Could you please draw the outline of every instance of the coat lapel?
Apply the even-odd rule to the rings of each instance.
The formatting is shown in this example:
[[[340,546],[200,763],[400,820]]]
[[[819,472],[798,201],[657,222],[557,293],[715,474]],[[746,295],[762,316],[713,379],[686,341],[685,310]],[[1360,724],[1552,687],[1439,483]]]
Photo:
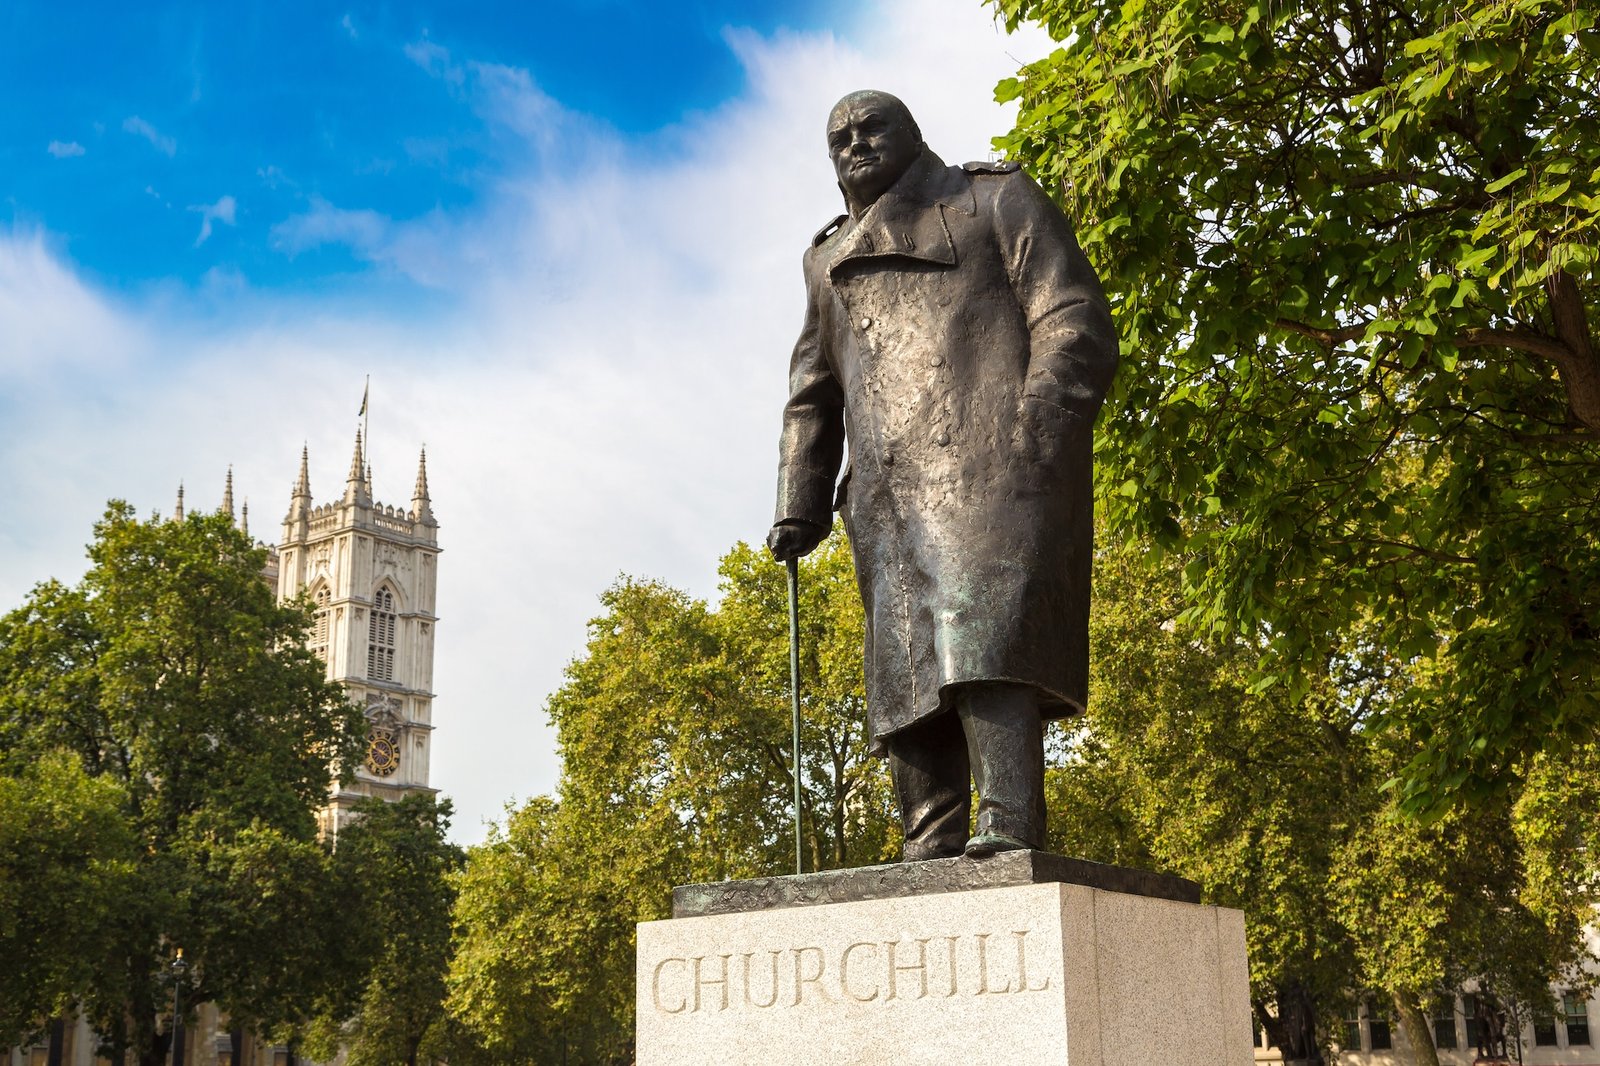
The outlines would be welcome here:
[[[925,149],[922,155],[890,190],[882,195],[845,234],[829,265],[830,275],[851,260],[880,257],[910,258],[947,266],[956,265],[956,254],[943,213],[952,209],[971,216],[977,209],[968,176],[958,168],[946,168],[940,158]]]

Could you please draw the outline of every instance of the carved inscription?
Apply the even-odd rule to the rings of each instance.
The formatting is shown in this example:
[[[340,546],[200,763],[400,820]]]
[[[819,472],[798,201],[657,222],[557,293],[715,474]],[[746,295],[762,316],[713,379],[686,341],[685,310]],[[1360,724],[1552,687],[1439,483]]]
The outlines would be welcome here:
[[[1014,930],[1000,933],[855,941],[839,949],[805,945],[738,953],[722,953],[662,958],[654,964],[650,980],[651,1005],[660,1014],[681,1014],[743,1010],[790,1009],[807,1005],[854,1002],[886,1004],[893,1001],[1034,993],[1050,989],[1050,978],[1028,973],[1029,930]]]

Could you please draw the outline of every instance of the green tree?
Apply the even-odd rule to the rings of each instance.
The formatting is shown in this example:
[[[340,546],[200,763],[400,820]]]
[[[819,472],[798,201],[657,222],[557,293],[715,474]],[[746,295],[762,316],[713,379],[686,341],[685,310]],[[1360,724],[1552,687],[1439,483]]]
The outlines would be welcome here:
[[[666,916],[660,900],[668,889],[654,883],[632,891],[625,878],[613,877],[607,857],[628,851],[631,842],[605,839],[603,828],[565,816],[553,799],[540,796],[508,814],[504,826],[493,826],[487,842],[471,850],[460,880],[455,915],[457,940],[449,977],[448,1009],[478,1053],[465,1059],[484,1062],[625,1064],[632,1061],[632,921]]]
[[[621,1063],[632,1060],[634,923],[669,916],[672,885],[788,872],[793,862],[786,585],[783,570],[758,551],[739,544],[722,561],[721,601],[715,609],[658,583],[622,579],[602,596],[605,613],[591,622],[588,648],[567,669],[567,683],[549,701],[563,757],[559,799],[539,798],[513,813],[469,859],[457,905],[458,946],[450,977],[450,1009],[492,1058],[504,1061]],[[887,784],[866,753],[860,657],[862,618],[847,545],[841,536],[828,542],[803,565],[803,839],[808,868],[866,864],[892,857],[898,845]]]
[[[1401,1019],[1422,1063],[1435,1064],[1426,1013],[1436,994],[1474,979],[1504,1004],[1524,1009],[1548,1004],[1550,980],[1573,975],[1583,957],[1582,930],[1597,899],[1589,871],[1594,787],[1585,776],[1528,775],[1506,802],[1454,809],[1432,825],[1402,815],[1384,786],[1408,748],[1396,732],[1372,729],[1374,710],[1387,704],[1392,686],[1408,677],[1394,660],[1369,644],[1330,659],[1321,687],[1295,699],[1285,687],[1251,683],[1258,647],[1184,623],[1179,559],[1155,569],[1136,546],[1104,549],[1098,558],[1092,624],[1091,714],[1068,728],[1049,778],[1053,848],[1069,854],[1171,871],[1200,881],[1208,901],[1245,911],[1257,1020],[1291,1061],[1323,1061],[1324,1049],[1357,993],[1369,992],[1378,1009]]]
[[[0,775],[0,957],[9,961],[0,971],[0,1046],[15,1046],[36,1035],[45,1019],[67,1015],[93,983],[96,962],[113,949],[117,914],[131,887],[136,842],[124,815],[121,790],[112,779],[88,777],[75,755],[52,751],[13,775]]]
[[[356,804],[353,819],[339,832],[334,858],[342,933],[342,961],[350,977],[331,991],[303,1047],[318,1060],[333,1060],[343,1047],[348,1066],[385,1066],[446,1057],[445,975],[450,961],[455,879],[466,859],[463,851],[446,839],[452,805],[427,794],[413,794],[393,803],[371,797]]]
[[[164,1056],[170,1033],[171,959],[180,947],[189,963],[184,1003],[215,1002],[239,1023],[270,1030],[309,1008],[331,922],[322,902],[332,896],[328,855],[318,838],[315,811],[325,803],[336,766],[353,766],[362,742],[361,718],[304,643],[310,612],[301,604],[278,604],[262,575],[266,556],[223,515],[191,515],[184,522],[139,521],[125,504],[113,503],[95,529],[90,569],[76,589],[48,581],[0,622],[0,776],[17,779],[56,752],[69,752],[119,805],[121,818],[136,842],[133,867],[104,932],[112,939],[77,992],[81,1007],[114,1055],[130,1049],[149,1066]]]
[[[1062,46],[998,88],[1022,106],[1015,129],[996,142],[1066,199],[1087,252],[1106,280],[1126,358],[1099,430],[1100,487],[1113,531],[1182,552],[1191,619],[1269,640],[1266,668],[1307,692],[1330,652],[1359,628],[1416,671],[1385,711],[1417,745],[1400,767],[1405,809],[1436,814],[1457,796],[1479,801],[1504,790],[1538,752],[1557,754],[1594,739],[1600,626],[1600,554],[1592,487],[1600,474],[1600,361],[1593,338],[1600,203],[1600,33],[1592,0],[1290,0],[1125,0],[989,0],[1009,24],[1039,22]]]
[[[1256,649],[1237,640],[1218,639],[1183,623],[1180,581],[1175,565],[1153,572],[1137,548],[1113,548],[1098,554],[1091,624],[1091,711],[1064,729],[1048,778],[1052,851],[1176,873],[1200,882],[1207,902],[1244,910],[1256,1019],[1291,1061],[1319,1061],[1329,1021],[1338,1017],[1357,979],[1355,941],[1335,911],[1332,881],[1343,843],[1356,833],[1378,802],[1375,776],[1360,729],[1361,709],[1323,697],[1292,700],[1284,689],[1253,690],[1249,682]]]

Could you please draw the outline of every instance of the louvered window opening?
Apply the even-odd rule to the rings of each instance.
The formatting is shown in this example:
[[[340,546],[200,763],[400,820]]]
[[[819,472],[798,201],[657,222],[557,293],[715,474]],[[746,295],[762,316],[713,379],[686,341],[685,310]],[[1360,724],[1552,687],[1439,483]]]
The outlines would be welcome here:
[[[324,587],[317,591],[315,598],[316,610],[315,608],[312,648],[322,658],[326,659],[330,628],[330,591]]]
[[[397,623],[392,592],[385,589],[375,594],[373,607],[370,613],[367,675],[369,679],[390,681],[394,679],[395,652]]]

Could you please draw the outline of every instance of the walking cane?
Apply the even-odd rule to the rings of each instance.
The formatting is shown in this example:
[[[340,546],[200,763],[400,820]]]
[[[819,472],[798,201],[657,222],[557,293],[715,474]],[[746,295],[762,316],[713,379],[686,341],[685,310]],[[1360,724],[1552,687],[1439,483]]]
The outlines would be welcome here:
[[[802,873],[801,789],[800,766],[800,689],[798,595],[798,559],[792,558],[786,561],[788,593],[792,722],[792,773],[794,786],[795,874]]]

